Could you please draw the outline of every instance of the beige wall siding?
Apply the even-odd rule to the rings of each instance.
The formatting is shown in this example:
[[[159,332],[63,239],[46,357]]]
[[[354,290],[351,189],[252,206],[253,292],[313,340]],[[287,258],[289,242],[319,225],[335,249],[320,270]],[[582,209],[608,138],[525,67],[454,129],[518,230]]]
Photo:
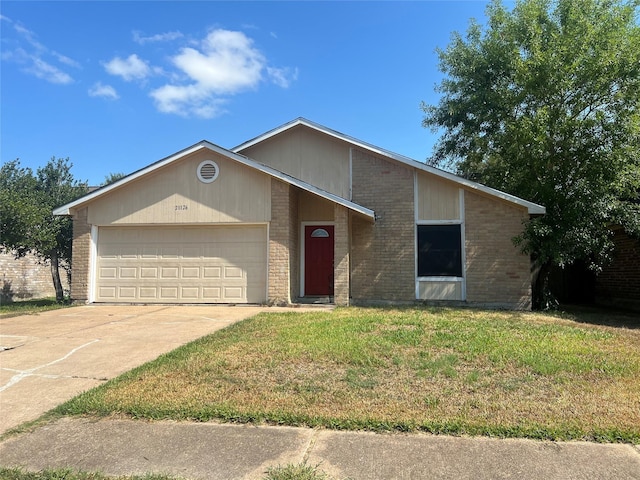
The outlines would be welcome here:
[[[436,300],[461,301],[463,296],[462,288],[464,284],[460,281],[418,281],[418,298],[425,300]]]
[[[301,191],[299,197],[299,212],[301,221],[323,221],[332,222],[334,219],[334,203],[318,196],[307,192]]]
[[[338,140],[304,126],[299,126],[244,150],[240,153],[327,191],[345,198],[349,198],[349,144]]]
[[[89,223],[96,225],[140,224],[221,223],[252,222],[256,223],[269,221],[271,212],[270,199],[270,176],[210,152],[199,151],[171,165],[130,183],[124,188],[115,190],[89,204]],[[196,173],[198,165],[205,160],[213,160],[219,165],[219,176],[213,183],[205,184],[198,179]]]
[[[351,271],[352,297],[354,302],[363,301],[388,300],[406,301],[415,299],[415,240],[414,175],[413,168],[371,154],[354,148],[352,155],[353,187],[353,201],[376,211],[377,220],[374,224],[353,215],[352,223],[352,240]]]
[[[455,220],[460,219],[459,190],[459,186],[451,182],[434,176],[427,173],[417,171],[417,184],[418,220]]]
[[[334,302],[336,305],[343,306],[349,305],[350,287],[350,270],[349,237],[349,212],[347,208],[337,204],[335,206],[334,251]]]
[[[502,201],[486,197],[470,191],[465,191],[466,268],[467,274],[467,302],[522,309],[531,309],[531,299],[530,258],[526,255],[522,254],[511,240],[523,231],[523,222],[529,218],[525,207],[517,207]]]
[[[91,226],[87,220],[88,210],[86,206],[73,214],[73,220],[72,268],[71,299],[77,302],[85,302],[89,300],[90,272],[91,242]]]

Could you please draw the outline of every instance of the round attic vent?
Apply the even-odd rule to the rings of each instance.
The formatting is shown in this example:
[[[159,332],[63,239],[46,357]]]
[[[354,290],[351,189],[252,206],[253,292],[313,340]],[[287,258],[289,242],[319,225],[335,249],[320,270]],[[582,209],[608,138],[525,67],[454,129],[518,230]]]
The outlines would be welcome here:
[[[205,160],[198,165],[197,172],[197,176],[200,181],[204,183],[211,183],[216,180],[219,174],[219,169],[218,165],[214,162],[210,160]]]

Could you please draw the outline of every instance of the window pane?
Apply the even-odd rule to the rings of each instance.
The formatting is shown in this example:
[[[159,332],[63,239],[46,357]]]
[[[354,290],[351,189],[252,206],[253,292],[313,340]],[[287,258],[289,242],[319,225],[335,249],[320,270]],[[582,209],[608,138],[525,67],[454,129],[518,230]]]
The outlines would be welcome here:
[[[419,225],[417,229],[418,231],[418,276],[453,276],[462,277],[461,246],[461,236],[460,225]]]

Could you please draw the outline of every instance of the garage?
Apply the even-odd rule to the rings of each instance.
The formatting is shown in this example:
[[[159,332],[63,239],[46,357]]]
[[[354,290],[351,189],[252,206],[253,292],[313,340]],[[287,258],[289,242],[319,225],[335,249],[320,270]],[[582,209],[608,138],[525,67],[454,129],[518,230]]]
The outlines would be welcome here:
[[[158,226],[98,227],[95,284],[95,302],[150,303],[261,303],[267,300],[267,232],[266,225],[218,226]]]

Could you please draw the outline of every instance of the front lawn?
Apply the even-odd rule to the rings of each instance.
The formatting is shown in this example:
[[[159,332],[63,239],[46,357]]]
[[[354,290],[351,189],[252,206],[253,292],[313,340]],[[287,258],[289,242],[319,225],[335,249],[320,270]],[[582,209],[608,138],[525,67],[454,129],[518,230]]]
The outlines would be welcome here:
[[[143,418],[208,421],[212,419],[350,429],[386,430],[557,439],[583,439],[600,441],[640,443],[640,330],[582,323],[570,318],[529,313],[429,308],[342,308],[329,312],[262,314],[189,344],[59,406],[58,413],[103,415],[120,414]]]
[[[55,300],[55,298],[43,298],[41,299],[36,299],[16,301],[8,302],[0,304],[0,318],[5,318],[22,315],[35,314],[46,311],[70,307],[70,303],[60,303]]]

